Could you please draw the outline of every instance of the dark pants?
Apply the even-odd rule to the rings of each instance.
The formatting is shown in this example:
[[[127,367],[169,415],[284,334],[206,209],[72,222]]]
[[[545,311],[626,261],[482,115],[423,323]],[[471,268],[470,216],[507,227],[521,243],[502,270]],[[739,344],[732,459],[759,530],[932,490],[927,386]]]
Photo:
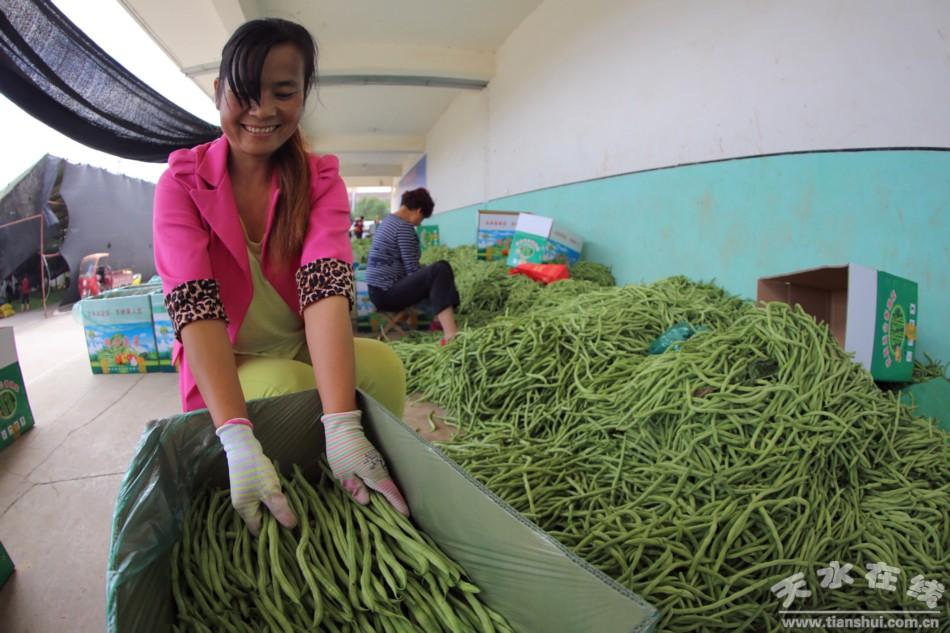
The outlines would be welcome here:
[[[372,286],[368,287],[370,299],[378,310],[389,312],[400,311],[427,299],[435,315],[449,307],[457,308],[460,301],[454,280],[454,274],[449,263],[443,260],[422,268],[416,272],[402,279],[387,290]]]

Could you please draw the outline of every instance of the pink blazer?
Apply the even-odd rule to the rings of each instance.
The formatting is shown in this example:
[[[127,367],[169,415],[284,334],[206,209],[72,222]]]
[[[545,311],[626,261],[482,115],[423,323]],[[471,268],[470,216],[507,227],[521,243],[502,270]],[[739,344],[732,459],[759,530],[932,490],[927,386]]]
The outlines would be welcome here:
[[[168,168],[157,183],[154,203],[153,236],[156,269],[162,280],[166,304],[178,338],[173,350],[173,361],[179,364],[181,397],[184,412],[206,407],[182,352],[180,330],[190,322],[203,319],[226,320],[229,339],[233,344],[249,307],[253,292],[247,249],[227,168],[229,145],[225,136],[218,140],[186,150],[179,150],[169,155]],[[265,276],[291,308],[301,312],[309,305],[327,296],[342,295],[353,301],[352,252],[348,235],[350,212],[348,197],[336,157],[310,155],[311,215],[298,266],[289,266],[281,270],[267,264],[266,250],[279,192],[276,174],[267,212],[262,257]]]

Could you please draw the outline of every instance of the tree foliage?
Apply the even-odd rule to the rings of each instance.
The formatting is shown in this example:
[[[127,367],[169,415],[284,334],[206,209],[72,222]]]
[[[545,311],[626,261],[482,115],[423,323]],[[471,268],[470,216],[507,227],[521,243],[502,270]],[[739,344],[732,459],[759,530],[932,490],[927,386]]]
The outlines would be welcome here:
[[[390,213],[389,205],[381,199],[373,197],[364,197],[358,201],[352,213],[353,220],[363,215],[365,220],[373,220],[378,221]]]

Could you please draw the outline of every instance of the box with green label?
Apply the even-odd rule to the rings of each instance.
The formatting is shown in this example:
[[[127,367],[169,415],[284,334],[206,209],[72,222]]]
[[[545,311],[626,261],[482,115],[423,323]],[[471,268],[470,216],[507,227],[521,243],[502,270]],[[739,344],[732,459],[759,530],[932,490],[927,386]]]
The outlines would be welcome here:
[[[2,587],[12,574],[15,568],[12,560],[1,543],[0,544],[0,587]]]
[[[35,425],[18,360],[13,327],[0,327],[0,450],[10,445],[25,432]]]
[[[175,337],[173,325],[164,302],[164,297],[160,287],[149,295],[151,304],[153,328],[158,359],[158,371],[173,373],[177,371],[172,361],[172,354]]]
[[[919,322],[918,286],[916,282],[882,271],[855,264],[810,269],[759,279],[757,297],[759,301],[780,301],[791,304],[800,304],[805,311],[826,323],[845,350],[854,354],[854,359],[868,370],[876,380],[884,382],[909,382],[912,376]]]
[[[507,262],[509,267],[515,267],[522,263],[552,263],[572,265],[580,259],[583,247],[583,239],[555,223],[553,219],[539,215],[527,214],[520,214],[512,240]]]
[[[81,312],[90,364],[94,374],[121,374],[157,372],[161,371],[152,316],[152,301],[150,297],[154,290],[127,291],[118,296],[104,294],[81,301]]]
[[[440,245],[439,227],[436,225],[431,225],[427,226],[420,226],[416,228],[420,243],[420,250],[423,252],[431,247]]]

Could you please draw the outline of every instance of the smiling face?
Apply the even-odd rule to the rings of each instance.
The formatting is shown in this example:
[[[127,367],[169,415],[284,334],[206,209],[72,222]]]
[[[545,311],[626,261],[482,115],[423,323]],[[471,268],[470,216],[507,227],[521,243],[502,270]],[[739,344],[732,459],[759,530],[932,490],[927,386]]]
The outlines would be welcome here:
[[[259,101],[251,100],[247,103],[241,103],[226,82],[220,86],[221,79],[215,80],[215,90],[222,129],[228,140],[234,159],[267,159],[291,137],[297,129],[303,112],[305,95],[304,60],[298,48],[289,42],[272,47],[268,52],[261,70]]]

